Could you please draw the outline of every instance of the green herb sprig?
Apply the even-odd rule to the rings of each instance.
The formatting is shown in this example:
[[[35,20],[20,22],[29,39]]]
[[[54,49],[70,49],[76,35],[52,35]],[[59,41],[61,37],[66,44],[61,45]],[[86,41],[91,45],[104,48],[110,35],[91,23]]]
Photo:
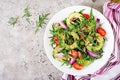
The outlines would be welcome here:
[[[50,13],[46,13],[39,15],[39,17],[37,21],[36,22],[36,28],[35,33],[40,29],[38,28],[42,28],[43,24],[46,24],[45,20],[47,20],[47,18]],[[29,24],[31,22],[29,20],[32,15],[31,14],[29,10],[28,6],[24,9],[24,13],[22,17],[23,18],[25,18],[26,19]],[[8,24],[9,22],[9,24],[14,26],[17,22],[19,17],[18,15],[17,17],[13,17],[9,18]]]
[[[29,8],[28,10],[28,6],[24,9],[24,13],[23,17],[25,17],[28,23],[29,22],[30,24],[29,17],[33,15],[30,14]]]
[[[35,33],[40,29],[38,28],[42,28],[43,24],[47,24],[45,22],[46,19],[47,21],[47,18],[50,13],[46,13],[48,14],[43,14],[39,15],[39,17],[37,21],[36,22],[36,28]]]
[[[8,23],[11,25],[13,25],[13,28],[16,23],[17,23],[19,16],[16,17],[13,17],[9,18]]]

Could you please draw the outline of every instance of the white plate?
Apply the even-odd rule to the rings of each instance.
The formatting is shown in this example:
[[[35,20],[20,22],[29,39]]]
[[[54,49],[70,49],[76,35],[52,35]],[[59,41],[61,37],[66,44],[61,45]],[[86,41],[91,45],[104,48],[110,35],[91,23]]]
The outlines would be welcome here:
[[[106,36],[108,40],[109,41],[106,41],[103,49],[104,53],[103,52],[103,57],[100,59],[96,60],[91,64],[89,66],[85,67],[81,70],[76,70],[73,68],[68,68],[70,67],[63,65],[65,66],[61,66],[62,63],[58,61],[53,58],[52,53],[53,50],[51,46],[50,45],[50,40],[49,38],[51,35],[49,30],[51,29],[53,23],[58,22],[62,20],[67,17],[68,17],[68,15],[72,12],[77,11],[81,11],[79,10],[85,9],[84,13],[89,13],[91,9],[91,7],[83,6],[72,6],[74,7],[69,7],[64,9],[60,11],[52,17],[52,18],[48,24],[45,31],[44,38],[44,46],[47,56],[54,66],[61,71],[65,73],[71,74],[74,75],[81,75],[92,74],[98,70],[107,62],[110,57],[111,54],[113,50],[114,41],[113,32],[111,27],[107,19],[98,11],[94,9],[93,8],[93,13],[96,18],[100,18],[101,23],[103,23],[102,27],[105,29],[107,34],[106,35]]]

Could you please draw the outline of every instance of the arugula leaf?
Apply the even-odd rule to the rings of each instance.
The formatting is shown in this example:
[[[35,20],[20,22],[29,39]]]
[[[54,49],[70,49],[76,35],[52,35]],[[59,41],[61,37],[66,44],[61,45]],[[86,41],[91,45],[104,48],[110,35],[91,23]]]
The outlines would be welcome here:
[[[43,14],[39,15],[39,18],[37,22],[36,20],[36,28],[35,33],[40,29],[38,28],[42,28],[42,25],[47,23],[45,23],[45,19],[46,21],[49,14],[50,16],[50,13],[46,13],[48,14]]]
[[[97,59],[100,59],[103,55],[104,54],[100,54]]]
[[[17,23],[19,16],[15,17],[13,17],[9,18],[9,19],[8,23],[11,25],[13,25],[13,28],[16,23]]]
[[[68,66],[70,67],[68,68],[72,68],[72,66],[69,61],[63,60],[63,64],[61,66],[65,65]]]
[[[24,10],[24,14],[23,17],[25,17],[28,23],[29,22],[30,24],[29,20],[29,17],[32,16],[29,11],[28,9],[28,5]]]
[[[54,23],[52,26],[52,29],[50,29],[50,33],[54,36],[58,36],[58,30],[56,29]]]
[[[85,9],[83,9],[78,12],[81,14],[82,14]]]
[[[55,31],[54,25],[53,23],[52,28],[50,31],[51,34],[54,35],[55,35],[56,29]]]
[[[93,12],[91,8],[90,13],[90,17],[93,17]]]
[[[53,53],[52,55],[55,60],[55,55]]]
[[[64,24],[66,24],[66,22],[67,18],[66,17],[63,21]]]
[[[50,45],[53,46],[54,42],[55,43],[53,39],[53,37],[50,41]]]
[[[66,54],[68,51],[65,49],[64,49],[60,51],[61,53]]]

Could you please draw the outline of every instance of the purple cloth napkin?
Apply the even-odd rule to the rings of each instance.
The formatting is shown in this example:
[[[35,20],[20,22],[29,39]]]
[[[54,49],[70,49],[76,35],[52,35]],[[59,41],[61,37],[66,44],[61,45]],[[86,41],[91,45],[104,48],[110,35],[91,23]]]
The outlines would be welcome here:
[[[108,2],[104,4],[103,8],[103,12],[104,16],[108,19],[111,25],[113,31],[114,37],[114,41],[115,39],[114,44],[114,49],[111,55],[111,56],[108,61],[101,69],[97,71],[93,74],[89,74],[85,76],[75,76],[67,74],[63,74],[62,79],[60,80],[77,80],[75,79],[80,80],[91,80],[92,77],[95,77],[102,74],[107,71],[108,71],[116,65],[118,65],[120,62],[120,3],[116,3]],[[119,74],[112,78],[110,79],[113,80],[120,80],[120,72]]]

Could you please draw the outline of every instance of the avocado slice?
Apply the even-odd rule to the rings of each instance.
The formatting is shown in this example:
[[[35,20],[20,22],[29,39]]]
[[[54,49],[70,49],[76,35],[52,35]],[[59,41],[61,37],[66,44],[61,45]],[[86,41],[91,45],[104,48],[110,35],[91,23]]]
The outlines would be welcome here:
[[[70,14],[66,21],[68,27],[70,27],[73,23],[74,25],[74,21],[77,19],[79,19],[81,21],[84,19],[82,15],[83,14],[81,14],[77,12],[74,12]]]
[[[104,40],[102,36],[100,34],[96,33],[95,35],[97,44],[95,46],[93,42],[90,41],[94,41],[93,40],[92,36],[88,36],[86,40],[85,45],[88,50],[92,52],[96,52],[100,50],[102,49],[100,48],[102,48],[104,44]]]
[[[76,40],[80,39],[79,38],[79,37],[76,33],[72,32],[67,33],[72,36],[73,36],[74,40],[74,42],[70,45],[66,43],[65,42],[65,35],[61,35],[62,41],[63,41],[62,44],[63,44],[65,49],[70,50],[68,49],[73,49],[77,48],[77,44]]]

